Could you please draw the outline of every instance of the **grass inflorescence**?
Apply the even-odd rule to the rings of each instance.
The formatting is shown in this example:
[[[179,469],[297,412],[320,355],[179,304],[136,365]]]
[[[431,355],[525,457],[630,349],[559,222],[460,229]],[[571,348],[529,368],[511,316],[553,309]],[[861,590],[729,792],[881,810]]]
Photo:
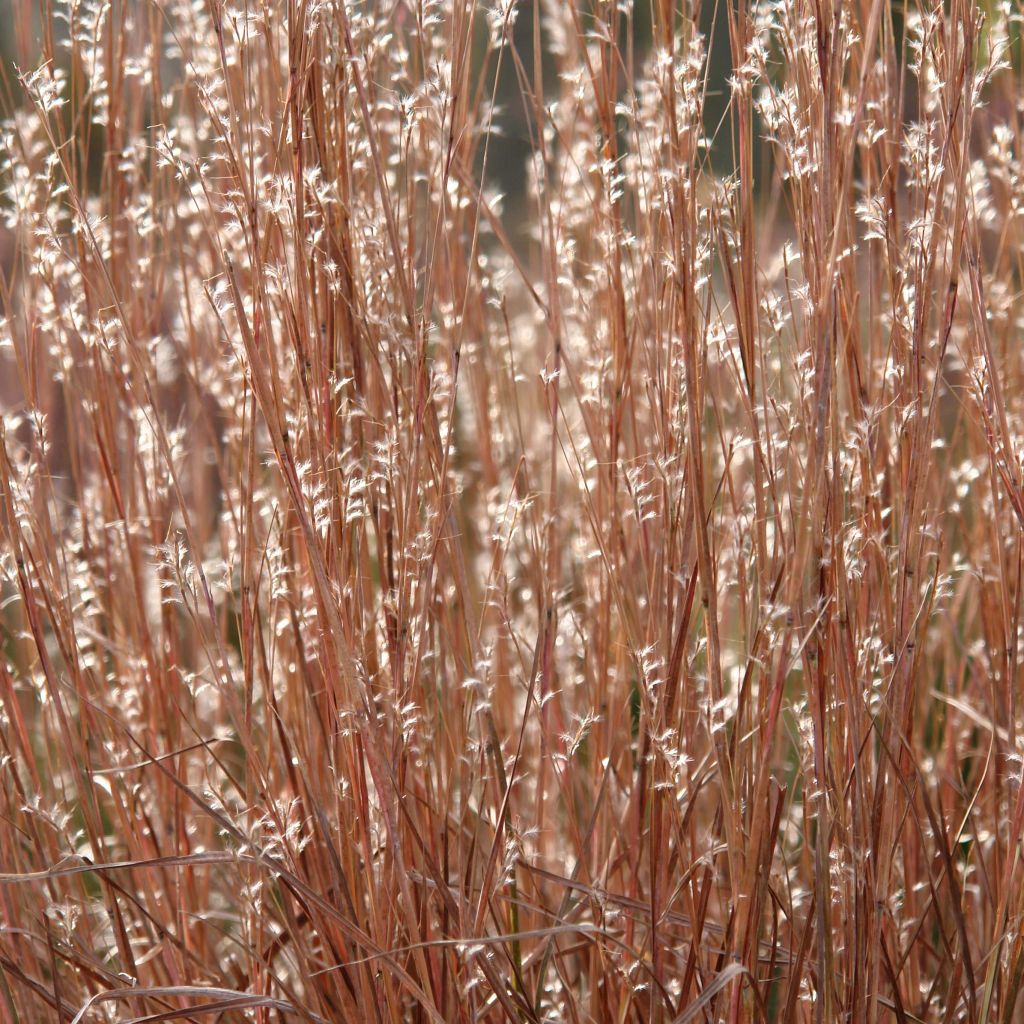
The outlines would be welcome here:
[[[0,100],[0,817],[0,1021],[528,1022],[1004,1022],[1021,1021],[1024,971],[1024,647],[1024,291],[1021,5],[1009,0],[496,0],[15,0],[9,24],[16,69]]]

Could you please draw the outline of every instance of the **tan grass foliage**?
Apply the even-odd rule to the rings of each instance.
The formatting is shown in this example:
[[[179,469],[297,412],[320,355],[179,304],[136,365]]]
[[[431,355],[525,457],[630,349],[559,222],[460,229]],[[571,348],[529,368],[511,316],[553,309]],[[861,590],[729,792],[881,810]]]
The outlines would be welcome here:
[[[686,0],[104,0],[17,0],[8,27],[19,73],[5,93],[0,157],[0,1021],[711,1022],[1019,1022],[1024,955],[1022,634],[1024,483],[1020,0]]]

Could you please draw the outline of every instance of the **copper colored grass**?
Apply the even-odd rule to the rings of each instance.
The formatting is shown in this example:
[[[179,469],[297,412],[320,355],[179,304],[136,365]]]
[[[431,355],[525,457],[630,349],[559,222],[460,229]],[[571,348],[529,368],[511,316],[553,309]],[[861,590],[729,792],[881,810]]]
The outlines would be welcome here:
[[[1021,699],[1024,496],[1024,136],[1020,1],[741,0],[731,3],[583,0],[15,0],[7,28],[17,65],[0,106],[0,1023],[126,1021],[806,1023],[1024,1021],[1024,703]]]

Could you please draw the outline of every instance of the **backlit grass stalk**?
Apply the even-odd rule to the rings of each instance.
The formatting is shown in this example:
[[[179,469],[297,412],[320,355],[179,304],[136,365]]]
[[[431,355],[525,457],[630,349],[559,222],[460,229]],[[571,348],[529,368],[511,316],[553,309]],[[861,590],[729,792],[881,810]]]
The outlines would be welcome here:
[[[1021,10],[1015,5],[744,0],[730,5],[619,0],[143,2],[15,0],[12,21],[19,70],[6,101],[0,179],[0,1020],[606,1021],[1013,1022],[1022,1015],[1021,537],[1023,525]]]

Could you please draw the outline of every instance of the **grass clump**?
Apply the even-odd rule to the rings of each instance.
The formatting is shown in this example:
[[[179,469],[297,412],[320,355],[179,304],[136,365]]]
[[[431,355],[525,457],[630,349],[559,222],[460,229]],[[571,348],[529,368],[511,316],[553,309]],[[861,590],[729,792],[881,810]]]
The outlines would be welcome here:
[[[0,1021],[743,1022],[1018,1021],[1024,964],[1021,605],[1024,472],[1020,7],[1008,3],[752,0],[711,8],[659,0],[376,0],[24,0],[11,18],[19,75],[5,102],[0,239]],[[729,68],[709,60],[715,35],[728,37]]]

